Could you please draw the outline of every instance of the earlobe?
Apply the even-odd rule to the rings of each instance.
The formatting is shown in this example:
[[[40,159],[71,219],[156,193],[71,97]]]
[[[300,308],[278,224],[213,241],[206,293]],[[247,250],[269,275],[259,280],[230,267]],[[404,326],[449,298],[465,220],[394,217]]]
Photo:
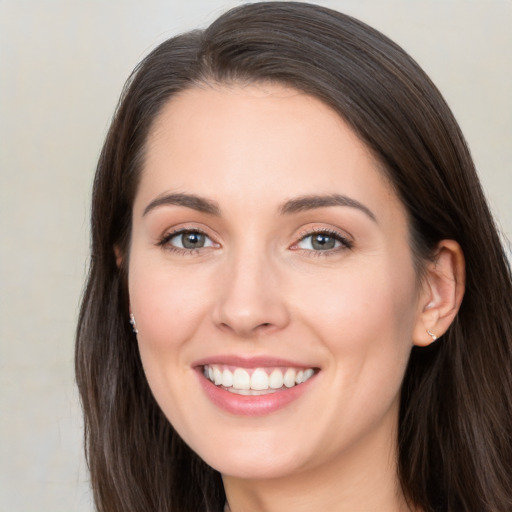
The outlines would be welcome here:
[[[130,319],[129,321],[132,326],[132,328],[133,332],[137,335],[139,331],[138,331],[136,322],[134,314],[131,311],[130,313]]]
[[[428,262],[419,305],[419,316],[416,323],[413,336],[414,344],[420,346],[425,346],[430,344],[445,333],[453,321],[459,310],[463,298],[465,287],[465,264],[463,252],[459,244],[453,240],[443,240],[438,244],[433,261]]]
[[[120,249],[119,246],[115,245],[114,248],[114,252],[116,260],[116,264],[118,268],[120,268],[123,260],[123,257]]]
[[[124,258],[120,249],[118,245],[114,246],[114,252],[118,269],[120,269],[122,264],[123,264]],[[133,332],[137,335],[138,331],[136,322],[135,317],[131,310],[131,306],[130,308],[129,317],[129,321],[132,327]]]

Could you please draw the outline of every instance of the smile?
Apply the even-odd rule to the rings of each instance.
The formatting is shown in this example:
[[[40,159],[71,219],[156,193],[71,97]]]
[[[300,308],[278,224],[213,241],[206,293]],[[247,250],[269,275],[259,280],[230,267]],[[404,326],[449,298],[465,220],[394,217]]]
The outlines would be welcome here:
[[[232,415],[250,417],[261,416],[275,413],[304,396],[310,396],[318,381],[321,368],[314,366],[306,366],[299,363],[272,357],[255,357],[247,358],[230,355],[217,355],[193,363],[201,387],[213,405]]]
[[[315,371],[313,368],[300,369],[291,367],[285,368],[258,368],[250,369],[217,364],[208,364],[203,366],[203,375],[211,382],[229,392],[241,395],[248,395],[253,396],[274,393],[280,390],[292,388],[307,381],[314,375]]]

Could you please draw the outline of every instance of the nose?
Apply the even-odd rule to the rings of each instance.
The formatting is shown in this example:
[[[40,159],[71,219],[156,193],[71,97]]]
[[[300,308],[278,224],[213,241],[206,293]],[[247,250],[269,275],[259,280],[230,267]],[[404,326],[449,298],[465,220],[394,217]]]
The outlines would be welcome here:
[[[259,334],[273,332],[284,328],[289,322],[289,312],[286,304],[285,295],[279,279],[279,272],[268,258],[253,256],[249,258],[239,258],[228,266],[219,281],[218,298],[214,310],[214,321],[219,328],[229,331],[240,337],[249,338]]]

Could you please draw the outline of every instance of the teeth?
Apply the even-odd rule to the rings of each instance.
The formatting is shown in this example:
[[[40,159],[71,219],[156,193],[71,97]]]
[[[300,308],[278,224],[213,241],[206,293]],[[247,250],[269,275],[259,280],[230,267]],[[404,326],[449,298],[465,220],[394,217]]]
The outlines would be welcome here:
[[[265,391],[270,392],[283,388],[290,388],[305,382],[311,378],[315,373],[312,368],[304,369],[287,368],[284,372],[278,368],[273,369],[269,374],[270,369],[257,368],[252,371],[241,368],[237,368],[232,371],[222,365],[207,365],[202,369],[205,377],[218,386],[222,386],[229,391],[244,395],[255,395],[260,394]]]
[[[222,386],[226,387],[230,387],[233,386],[233,375],[229,370],[225,369],[222,374]]]
[[[239,390],[235,388],[231,387],[232,388],[226,388],[226,390],[234,394],[255,396],[269,394],[277,392],[277,390],[270,389],[262,390],[259,391],[250,389],[248,390]]]
[[[222,384],[222,373],[219,368],[215,367],[214,368],[214,381],[215,385],[219,385]]]
[[[310,379],[314,374],[314,370],[310,368],[306,370],[305,369],[302,382],[304,382]]]
[[[283,376],[282,372],[278,369],[274,369],[270,375],[269,380],[269,384],[270,388],[274,389],[278,389],[283,387]]]
[[[259,368],[254,371],[251,377],[251,384],[250,386],[252,390],[263,390],[268,389],[269,385],[269,377],[263,369]]]
[[[289,388],[293,387],[295,384],[296,376],[296,372],[294,369],[290,368],[288,369],[287,369],[283,379],[284,381],[284,385]]]
[[[240,390],[249,390],[251,387],[251,379],[248,372],[245,369],[237,368],[233,374],[233,382],[232,386]]]

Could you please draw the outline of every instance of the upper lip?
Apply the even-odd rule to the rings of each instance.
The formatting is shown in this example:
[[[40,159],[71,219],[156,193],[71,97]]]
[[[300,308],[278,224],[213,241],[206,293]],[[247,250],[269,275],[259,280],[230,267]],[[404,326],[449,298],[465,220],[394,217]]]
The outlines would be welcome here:
[[[295,361],[271,356],[255,356],[249,357],[245,356],[224,354],[226,355],[216,355],[203,358],[192,363],[192,367],[201,367],[207,365],[218,364],[222,364],[236,367],[252,369],[254,368],[277,367],[308,368],[315,368],[315,365],[310,365]]]

